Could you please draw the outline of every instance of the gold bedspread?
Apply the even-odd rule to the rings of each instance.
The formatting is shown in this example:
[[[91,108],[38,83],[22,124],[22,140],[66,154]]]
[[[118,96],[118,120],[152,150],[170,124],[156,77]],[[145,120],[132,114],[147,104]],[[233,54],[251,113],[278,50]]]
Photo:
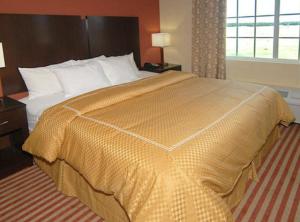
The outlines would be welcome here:
[[[232,190],[243,169],[248,166],[265,142],[272,130],[280,121],[287,123],[294,119],[287,105],[278,93],[267,87],[230,81],[199,78],[190,73],[170,72],[131,83],[99,90],[68,100],[45,111],[37,125],[24,145],[23,149],[50,162],[60,159],[68,163],[82,175],[94,189],[113,195],[125,210],[132,221],[232,221],[232,216],[229,208],[221,197]]]

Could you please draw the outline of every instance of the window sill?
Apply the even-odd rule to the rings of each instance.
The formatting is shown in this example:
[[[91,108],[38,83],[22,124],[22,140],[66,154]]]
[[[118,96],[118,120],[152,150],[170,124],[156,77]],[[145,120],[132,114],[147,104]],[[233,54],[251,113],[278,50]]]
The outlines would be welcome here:
[[[284,64],[293,64],[300,65],[300,61],[298,60],[291,60],[277,59],[273,59],[255,58],[239,57],[235,57],[227,56],[226,59],[228,61],[236,61],[253,62],[258,62],[267,63]]]

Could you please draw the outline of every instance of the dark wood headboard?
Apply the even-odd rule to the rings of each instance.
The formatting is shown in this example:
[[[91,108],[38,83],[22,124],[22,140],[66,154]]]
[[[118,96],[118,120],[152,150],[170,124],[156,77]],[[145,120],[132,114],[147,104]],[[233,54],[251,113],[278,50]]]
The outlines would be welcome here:
[[[89,43],[90,47],[90,56],[95,57],[101,55],[111,56],[115,56],[127,54],[134,52],[134,56],[136,64],[140,67],[140,55],[139,32],[139,24],[138,17],[107,17],[91,16],[87,18]]]
[[[27,91],[26,87],[22,78],[18,71],[17,67],[35,67],[44,66],[61,62],[71,59],[82,59],[94,57],[100,55],[113,56],[122,55],[134,52],[136,64],[140,67],[139,29],[138,17],[111,17],[93,16],[89,17],[73,16],[51,15],[28,15],[6,14],[0,14],[0,40],[3,44],[6,67],[0,70],[4,95]]]

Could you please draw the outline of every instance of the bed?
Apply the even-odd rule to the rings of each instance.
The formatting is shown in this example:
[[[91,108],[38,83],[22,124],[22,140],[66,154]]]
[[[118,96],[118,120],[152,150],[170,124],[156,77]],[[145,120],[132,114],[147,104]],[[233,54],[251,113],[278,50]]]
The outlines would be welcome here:
[[[28,115],[32,132],[22,148],[34,156],[36,164],[53,179],[59,190],[68,195],[75,196],[107,221],[233,221],[230,209],[236,205],[241,198],[245,190],[246,183],[249,178],[255,179],[255,173],[262,160],[279,136],[278,124],[288,125],[294,118],[287,105],[278,93],[270,88],[258,85],[229,81],[200,78],[190,73],[172,71],[159,75],[148,75],[135,81],[96,90],[68,98],[58,94],[35,101],[22,100],[28,104]],[[78,16],[64,16],[0,15],[0,24],[5,28],[0,37],[0,41],[13,48],[6,58],[9,69],[3,75],[4,91],[6,95],[27,90],[16,67],[34,67],[52,64],[71,59],[86,59],[104,54],[114,56],[135,52],[135,62],[139,66],[138,20],[130,18],[105,18],[91,17],[84,20]],[[36,32],[34,36],[37,40],[27,44],[33,33],[24,33],[20,27],[27,28],[29,22]],[[57,49],[58,53],[40,55],[40,49],[50,51]],[[38,41],[44,38],[45,27],[48,27],[47,41]],[[123,37],[123,42],[113,38],[117,33]],[[17,41],[13,39],[11,29],[15,36],[23,36]],[[33,49],[31,55],[26,53]]]
[[[66,189],[64,180],[66,165],[78,173],[97,192],[102,192],[114,198],[131,221],[231,221],[230,208],[222,198],[232,192],[244,170],[253,165],[253,161],[267,142],[278,122],[288,123],[294,119],[287,105],[278,93],[267,87],[230,81],[206,79],[201,79],[190,73],[170,72],[163,74],[126,84],[98,90],[69,100],[52,107],[43,113],[40,120],[23,147],[27,151],[51,164],[58,161],[60,170],[55,173],[59,183]],[[116,217],[116,210],[111,212]]]

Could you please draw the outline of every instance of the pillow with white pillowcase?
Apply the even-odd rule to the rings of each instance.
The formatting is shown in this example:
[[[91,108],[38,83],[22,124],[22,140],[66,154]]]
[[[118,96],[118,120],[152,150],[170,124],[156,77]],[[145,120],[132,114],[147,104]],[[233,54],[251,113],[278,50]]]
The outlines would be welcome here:
[[[57,78],[54,73],[53,74],[52,68],[63,67],[73,65],[75,61],[74,60],[70,60],[65,62],[44,67],[30,68],[18,68],[21,75],[25,83],[28,90],[29,96],[29,100],[39,97],[49,95],[60,92],[64,91],[63,90]]]
[[[100,60],[98,61],[101,65],[103,69],[105,74],[112,84],[112,85],[116,85],[125,83],[137,80],[138,78],[137,73],[132,66],[131,62],[129,61],[128,56],[121,56],[119,57],[109,57],[104,60]]]
[[[96,62],[92,61],[87,63],[65,67],[54,68],[53,70],[62,86],[66,97],[71,97],[101,88],[111,86],[110,82],[104,73],[102,68],[100,64]]]
[[[55,64],[54,64],[46,66],[46,67],[52,69],[50,68],[64,67],[72,65],[74,65],[76,61],[74,60],[69,60],[61,63]]]
[[[102,60],[106,58],[104,55],[103,55],[96,57],[87,59],[79,60],[77,60],[75,61],[76,65],[80,64],[84,64],[94,61]]]
[[[134,58],[134,54],[132,53],[131,52],[128,56],[131,64],[136,73],[139,73],[139,70],[135,62]]]
[[[132,68],[136,75],[138,75],[139,71],[139,70],[135,62],[134,58],[134,54],[132,53],[129,54],[120,56],[116,56],[106,57],[106,59],[121,59],[128,60]]]

